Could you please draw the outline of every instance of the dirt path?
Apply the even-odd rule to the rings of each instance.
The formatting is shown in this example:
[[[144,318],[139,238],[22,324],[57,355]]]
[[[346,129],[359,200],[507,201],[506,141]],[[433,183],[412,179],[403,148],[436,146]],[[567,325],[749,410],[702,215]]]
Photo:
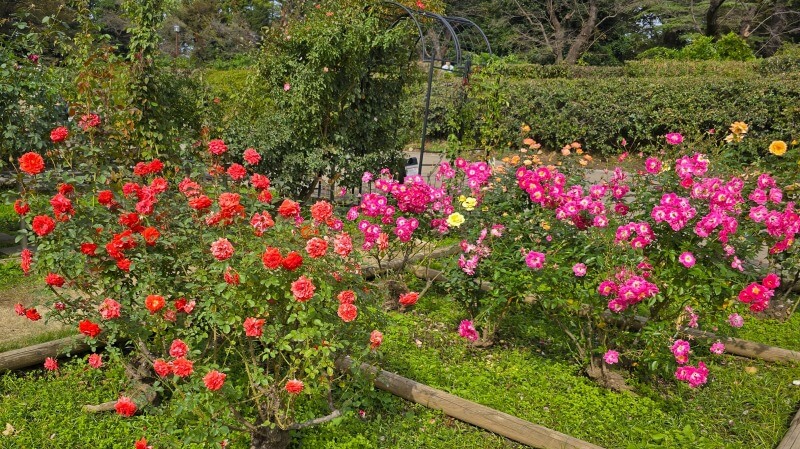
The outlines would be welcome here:
[[[24,346],[35,337],[44,334],[63,330],[64,326],[55,322],[45,323],[45,319],[34,322],[17,315],[14,310],[15,304],[20,303],[27,308],[37,302],[41,303],[42,298],[48,299],[52,296],[44,286],[35,288],[33,280],[26,279],[23,283],[0,290],[0,346],[6,346],[13,343]],[[37,309],[43,316],[46,309],[37,305]]]

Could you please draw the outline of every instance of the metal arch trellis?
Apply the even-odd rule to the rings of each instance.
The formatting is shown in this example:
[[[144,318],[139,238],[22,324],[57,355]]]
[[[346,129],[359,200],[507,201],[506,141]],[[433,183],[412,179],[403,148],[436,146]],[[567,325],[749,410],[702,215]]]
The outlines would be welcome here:
[[[491,54],[491,46],[483,30],[473,22],[465,18],[444,16],[424,10],[411,8],[394,1],[384,0],[382,4],[388,6],[387,19],[391,20],[390,29],[407,20],[411,21],[418,34],[417,46],[420,50],[420,59],[428,65],[427,87],[418,165],[420,176],[422,173],[429,114],[434,69],[446,70],[461,74],[465,85],[472,70],[472,55],[484,53]],[[393,7],[396,11],[394,15],[389,14]]]

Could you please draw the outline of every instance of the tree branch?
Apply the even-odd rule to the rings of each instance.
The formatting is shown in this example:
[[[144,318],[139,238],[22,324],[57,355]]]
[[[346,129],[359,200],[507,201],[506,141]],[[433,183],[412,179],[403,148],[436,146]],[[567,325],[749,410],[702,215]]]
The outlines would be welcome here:
[[[287,430],[298,430],[309,427],[325,423],[331,421],[336,418],[341,416],[342,414],[340,410],[337,409],[328,415],[321,417],[309,420],[302,423],[296,423],[291,425]]]

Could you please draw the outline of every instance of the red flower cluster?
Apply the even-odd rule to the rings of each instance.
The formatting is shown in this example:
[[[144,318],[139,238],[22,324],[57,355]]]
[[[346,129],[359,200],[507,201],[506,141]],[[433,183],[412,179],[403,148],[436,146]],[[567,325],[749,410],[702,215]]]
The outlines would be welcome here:
[[[205,385],[209,390],[214,391],[221,389],[223,385],[227,375],[216,370],[211,370],[204,376],[203,381]]]
[[[354,304],[356,297],[356,293],[351,290],[344,290],[337,295],[337,298],[340,304]]]
[[[44,161],[41,155],[37,153],[33,152],[28,152],[19,157],[18,161],[20,170],[30,175],[35,175],[41,173],[44,169]]]
[[[115,405],[115,409],[116,413],[122,416],[126,417],[130,417],[134,415],[137,411],[137,407],[135,403],[129,397],[125,396],[120,396],[118,400]]]
[[[304,385],[302,381],[296,379],[288,380],[285,386],[285,389],[289,394],[296,395],[302,392],[304,388]]]
[[[250,165],[257,165],[261,159],[261,155],[252,148],[248,148],[244,151],[243,158],[246,163]]]
[[[152,315],[153,314],[162,309],[165,305],[165,301],[163,297],[159,295],[148,295],[145,300],[145,305]]]
[[[169,353],[171,357],[179,358],[180,357],[185,357],[188,353],[189,349],[186,343],[179,339],[174,339],[170,347]]]
[[[316,288],[311,280],[303,275],[301,275],[296,281],[292,282],[291,286],[291,290],[295,299],[300,302],[304,302],[307,301],[313,297]]]
[[[212,139],[208,144],[208,149],[210,153],[217,156],[223,154],[227,152],[228,148],[222,139]]]
[[[53,129],[50,134],[50,138],[53,143],[57,143],[62,142],[68,137],[69,132],[66,127],[61,126]]]
[[[57,287],[63,287],[65,282],[64,278],[59,275],[55,273],[48,273],[45,279],[46,284],[50,286]]]
[[[110,208],[116,204],[112,191],[108,190],[102,190],[104,191],[99,191],[97,195],[98,203],[105,206]]]
[[[79,322],[79,332],[92,338],[96,337],[101,331],[100,327],[95,323],[89,320],[83,320]]]
[[[93,243],[87,243],[82,243],[80,246],[80,251],[84,254],[88,256],[95,256],[98,245]]]
[[[81,117],[79,121],[79,125],[83,131],[87,131],[91,128],[95,128],[100,125],[101,122],[99,116],[96,114],[86,114]]]
[[[249,337],[261,337],[263,332],[263,328],[265,321],[264,319],[258,319],[253,317],[249,317],[244,320],[243,326],[245,330],[245,335]]]
[[[247,178],[247,171],[242,165],[234,163],[229,166],[227,173],[234,181],[238,181]]]
[[[774,273],[770,273],[763,279],[761,283],[752,283],[747,286],[739,293],[738,297],[741,302],[749,304],[749,307],[752,312],[760,312],[764,310],[768,307],[770,299],[774,296],[774,290],[780,286],[780,278]]]
[[[378,348],[382,343],[383,339],[383,335],[381,332],[377,330],[373,330],[370,335],[370,346],[373,350]]]
[[[52,207],[54,216],[60,221],[67,221],[75,212],[72,206],[71,200],[69,200],[64,194],[59,193],[51,198],[50,203]]]
[[[229,266],[225,270],[223,277],[226,283],[232,285],[240,285],[240,276],[236,270]]]
[[[116,301],[110,298],[105,298],[98,308],[98,311],[103,319],[108,320],[118,318],[121,316],[121,305]]]
[[[255,229],[255,234],[260,237],[265,232],[275,224],[273,218],[266,210],[260,214],[257,212],[253,215],[250,221],[251,226]]]
[[[152,227],[146,227],[141,233],[142,236],[147,246],[154,246],[160,236],[160,232],[156,228]]]
[[[27,214],[30,210],[30,206],[22,200],[21,199],[17,199],[14,203],[13,207],[15,211],[18,215],[23,216]]]
[[[299,216],[300,212],[300,207],[298,203],[288,199],[284,199],[283,203],[279,206],[278,211],[281,216],[288,218],[293,218]]]
[[[418,301],[419,293],[415,292],[411,292],[407,293],[401,294],[399,298],[399,302],[402,306],[407,307],[414,305]]]
[[[225,238],[221,238],[211,244],[211,253],[217,260],[221,261],[229,259],[234,253],[234,248],[232,244]]]
[[[21,253],[21,258],[20,265],[21,269],[26,276],[29,274],[31,266],[32,258],[32,252],[28,248],[24,248]]]
[[[14,309],[16,314],[20,316],[24,316],[28,319],[32,321],[38,321],[42,317],[35,308],[26,309],[21,303],[16,303]]]
[[[135,165],[134,170],[134,174],[138,176],[145,176],[149,174],[153,174],[158,173],[162,171],[164,167],[163,163],[158,159],[154,159],[148,163],[149,162],[140,162]]]
[[[357,315],[357,308],[354,304],[350,303],[341,303],[338,308],[337,315],[345,322],[350,322],[356,319]]]
[[[310,209],[312,218],[318,223],[327,223],[329,219],[333,218],[333,206],[329,202],[325,201],[319,201],[310,207]]]
[[[323,257],[326,253],[328,246],[327,241],[321,238],[315,237],[307,241],[305,249],[308,254],[311,258],[318,258]]]
[[[38,236],[43,237],[51,233],[55,228],[55,221],[51,217],[44,215],[35,216],[32,222],[32,229]]]

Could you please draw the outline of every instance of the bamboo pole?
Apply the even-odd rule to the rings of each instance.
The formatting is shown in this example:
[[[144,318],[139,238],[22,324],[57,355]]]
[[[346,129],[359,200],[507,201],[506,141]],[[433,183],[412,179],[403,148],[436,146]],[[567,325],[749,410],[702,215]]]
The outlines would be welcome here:
[[[380,370],[365,363],[353,368],[353,361],[348,357],[336,361],[337,368],[344,371],[354,368],[375,375],[374,383],[376,387],[408,400],[443,412],[447,415],[534,448],[547,449],[603,449],[601,447],[542,426],[531,423],[513,416],[461,398],[390,372]]]

